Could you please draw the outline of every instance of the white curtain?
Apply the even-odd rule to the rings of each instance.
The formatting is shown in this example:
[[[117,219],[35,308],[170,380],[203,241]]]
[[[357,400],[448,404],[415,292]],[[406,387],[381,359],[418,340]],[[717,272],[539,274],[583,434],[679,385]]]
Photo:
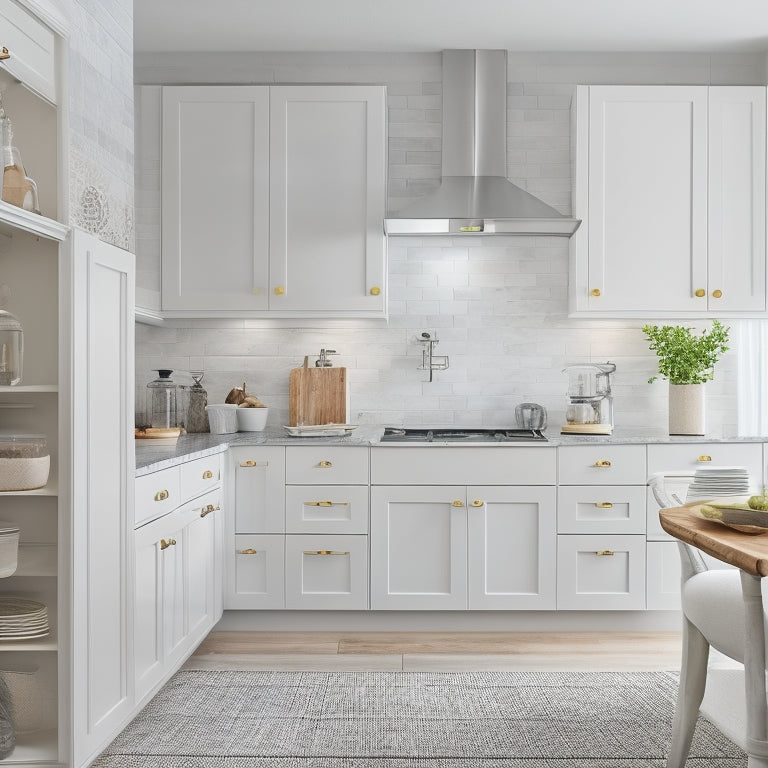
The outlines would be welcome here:
[[[738,417],[738,435],[743,436],[768,435],[768,321],[758,320],[733,322],[737,345],[738,372],[737,389]]]

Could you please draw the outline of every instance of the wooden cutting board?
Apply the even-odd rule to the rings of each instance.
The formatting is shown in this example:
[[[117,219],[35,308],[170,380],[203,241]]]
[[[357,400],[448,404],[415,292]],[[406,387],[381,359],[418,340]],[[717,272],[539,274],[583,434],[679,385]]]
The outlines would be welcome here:
[[[346,367],[309,367],[307,357],[305,357],[303,367],[291,370],[289,381],[289,426],[331,424],[345,424],[347,420],[347,396]]]

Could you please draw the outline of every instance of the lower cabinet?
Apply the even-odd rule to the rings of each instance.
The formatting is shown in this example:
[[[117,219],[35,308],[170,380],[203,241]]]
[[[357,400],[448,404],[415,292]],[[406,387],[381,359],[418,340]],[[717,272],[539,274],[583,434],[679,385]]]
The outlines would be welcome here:
[[[635,535],[585,534],[581,535],[558,535],[557,571],[558,575],[557,610],[645,610],[645,569],[646,543],[644,534]]]
[[[374,486],[371,490],[371,608],[400,610],[525,609],[555,609],[555,559],[556,523],[554,487],[524,486],[410,486]]]
[[[200,642],[221,616],[221,490],[217,489],[183,505],[172,512],[135,530],[135,553],[134,652],[136,691],[136,701],[141,702]]]

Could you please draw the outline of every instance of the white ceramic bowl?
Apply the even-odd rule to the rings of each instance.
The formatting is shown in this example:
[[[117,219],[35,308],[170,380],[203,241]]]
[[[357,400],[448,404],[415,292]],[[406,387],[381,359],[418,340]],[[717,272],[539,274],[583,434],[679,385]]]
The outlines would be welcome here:
[[[212,404],[205,407],[209,418],[210,430],[211,434],[226,434],[238,432],[237,406],[233,404]]]
[[[259,408],[238,407],[236,410],[237,415],[238,431],[263,431],[266,425],[269,410],[267,407]]]

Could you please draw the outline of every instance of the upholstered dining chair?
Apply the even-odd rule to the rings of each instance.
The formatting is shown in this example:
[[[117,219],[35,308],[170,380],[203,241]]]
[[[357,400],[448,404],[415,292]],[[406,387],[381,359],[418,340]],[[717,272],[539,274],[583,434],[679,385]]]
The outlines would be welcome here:
[[[670,747],[666,768],[683,768],[688,755],[697,719],[700,713],[716,725],[720,731],[748,753],[748,768],[768,768],[768,716],[765,692],[765,630],[766,600],[760,587],[760,581],[734,569],[711,569],[698,549],[678,541],[681,566],[682,654],[679,686]],[[755,673],[733,664],[733,669],[708,670],[711,647],[743,666],[748,633],[752,643],[762,637],[762,648],[749,656],[762,659],[761,668]],[[650,477],[649,485],[661,508],[680,506],[681,498],[671,499],[665,484],[665,475]],[[754,623],[755,602],[762,599],[762,628],[750,627],[751,633],[746,632],[748,612],[744,605],[752,601],[751,619]]]

